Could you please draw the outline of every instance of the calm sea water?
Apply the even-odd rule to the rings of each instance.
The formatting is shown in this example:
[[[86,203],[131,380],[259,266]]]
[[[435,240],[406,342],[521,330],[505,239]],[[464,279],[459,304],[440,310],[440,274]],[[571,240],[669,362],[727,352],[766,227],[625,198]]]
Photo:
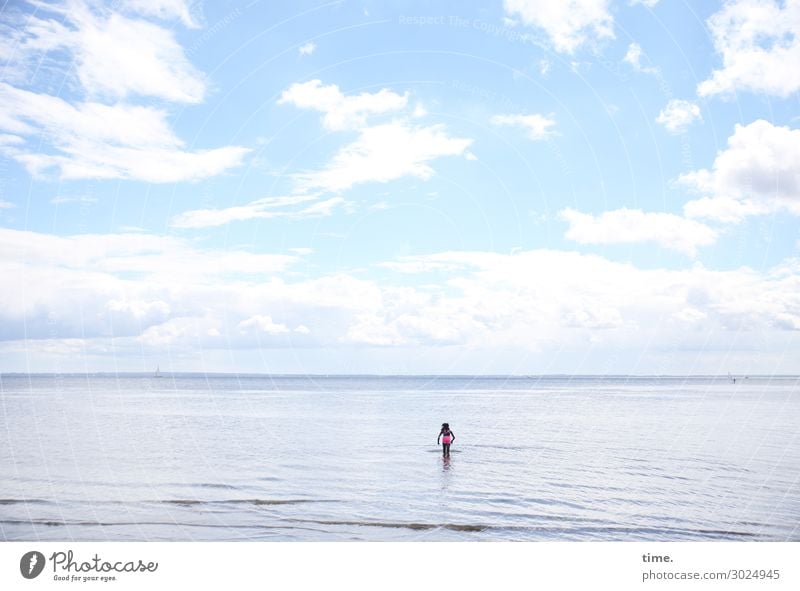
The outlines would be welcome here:
[[[709,379],[705,378],[588,378],[208,377],[187,375],[158,378],[147,376],[4,376],[0,382],[0,540],[453,540],[478,541],[501,540],[800,540],[800,378]],[[435,445],[440,423],[448,420],[457,437],[449,461]]]

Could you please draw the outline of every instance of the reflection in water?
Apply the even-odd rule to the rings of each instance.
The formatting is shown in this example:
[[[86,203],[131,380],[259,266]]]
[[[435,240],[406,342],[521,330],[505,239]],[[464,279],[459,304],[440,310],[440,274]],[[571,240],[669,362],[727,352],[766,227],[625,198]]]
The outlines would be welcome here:
[[[446,456],[442,456],[442,472],[449,472],[450,470],[450,456],[448,455]]]
[[[442,458],[442,473],[440,489],[443,493],[446,493],[452,484],[451,480],[455,478],[451,470],[451,459],[449,455],[445,456],[443,454]]]

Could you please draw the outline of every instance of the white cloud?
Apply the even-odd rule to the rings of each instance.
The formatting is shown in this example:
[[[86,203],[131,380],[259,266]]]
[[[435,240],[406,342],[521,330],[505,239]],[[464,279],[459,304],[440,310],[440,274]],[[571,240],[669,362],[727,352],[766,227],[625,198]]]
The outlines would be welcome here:
[[[374,182],[386,183],[407,176],[428,179],[435,173],[430,162],[444,156],[461,156],[473,158],[466,149],[472,144],[472,139],[449,136],[444,125],[418,125],[413,121],[428,114],[424,106],[418,103],[411,109],[407,92],[402,95],[385,88],[377,92],[345,96],[335,84],[325,85],[318,79],[294,84],[282,93],[279,104],[290,103],[300,108],[313,109],[324,113],[323,124],[329,130],[356,130],[359,136],[353,141],[341,147],[321,169],[293,174],[296,193],[338,193],[361,183]],[[351,205],[338,198],[312,204],[304,214],[329,215],[334,206]],[[394,113],[392,122],[377,124],[367,121],[374,115]]]
[[[544,77],[547,77],[551,69],[552,65],[550,61],[546,59],[541,59],[538,64],[539,74]]]
[[[132,95],[155,97],[176,102],[199,103],[206,92],[206,85],[202,75],[191,65],[171,31],[145,20],[130,18],[103,5],[77,1],[65,3],[41,4],[36,14],[27,16],[16,28],[16,59],[21,62],[34,57],[34,66],[43,54],[52,54],[55,59],[64,59],[65,51],[68,58],[62,70],[74,73],[83,88],[91,96],[115,99],[124,99]],[[150,6],[154,11],[166,13],[167,2],[153,3],[135,2],[143,7]],[[175,8],[180,3],[171,3]]]
[[[191,65],[171,33],[153,24],[130,20],[113,13],[108,19],[98,19],[88,16],[84,22],[79,22],[78,47],[76,58],[78,64],[78,75],[83,86],[92,94],[121,98],[134,94],[162,98],[170,101],[196,103],[203,99],[206,85],[201,75]]]
[[[630,5],[635,5],[640,4],[645,6],[651,8],[657,5],[659,1],[660,0],[630,0]]]
[[[261,315],[259,314],[242,321],[238,323],[238,328],[245,332],[251,329],[255,329],[258,331],[269,334],[277,334],[288,333],[289,329],[285,324],[275,323],[269,315]]]
[[[651,66],[643,66],[641,62],[642,54],[642,50],[639,44],[635,43],[631,43],[623,59],[627,63],[631,65],[635,70],[650,74],[658,74],[658,68]]]
[[[570,224],[565,237],[581,244],[609,244],[654,242],[665,248],[678,251],[694,257],[698,247],[713,244],[717,238],[717,232],[704,224],[669,213],[645,212],[639,210],[623,208],[616,210],[604,212],[598,216],[583,213],[570,209],[563,209],[559,216]]]
[[[12,203],[8,201],[1,199],[0,200],[0,210],[5,209],[10,209],[16,207],[15,204]]]
[[[362,354],[370,347],[413,347],[415,355],[436,350],[497,352],[510,351],[548,356],[576,350],[578,360],[588,351],[609,348],[635,360],[653,350],[671,352],[702,347],[704,357],[715,351],[731,354],[731,331],[744,334],[741,342],[751,342],[747,330],[772,340],[778,332],[800,330],[800,265],[790,260],[763,272],[743,268],[715,273],[698,264],[684,270],[642,269],[594,255],[548,250],[519,251],[511,255],[486,252],[446,252],[388,260],[382,268],[404,273],[378,281],[340,273],[305,279],[295,273],[297,257],[202,249],[175,238],[145,234],[121,235],[54,236],[0,229],[0,341],[16,341],[2,346],[3,353],[62,348],[65,359],[103,348],[122,366],[167,347],[176,356],[240,349],[281,348],[295,356],[300,348],[323,348],[326,355]],[[407,275],[436,271],[437,281]]]
[[[299,259],[295,256],[251,253],[239,250],[198,249],[189,242],[175,238],[148,234],[125,234],[58,236],[0,228],[0,340],[26,337],[31,339],[139,335],[150,326],[162,324],[178,317],[203,318],[211,308],[216,316],[224,315],[226,299],[239,288],[242,281],[253,281],[283,272]]]
[[[554,126],[556,122],[552,115],[546,116],[539,114],[527,114],[529,115],[515,114],[513,115],[506,114],[502,115],[496,115],[491,118],[491,123],[495,125],[520,127],[525,130],[529,139],[536,140],[546,139],[554,134],[550,128]]]
[[[316,44],[312,42],[309,42],[299,47],[298,51],[299,55],[304,56],[313,54],[316,48]]]
[[[318,201],[301,210],[292,216],[296,218],[315,217],[327,217],[332,215],[334,209],[340,206],[344,206],[349,213],[353,204],[340,197],[333,197],[327,199]]]
[[[382,200],[369,206],[369,209],[377,211],[382,211],[389,210],[391,207],[388,201]]]
[[[668,102],[665,108],[661,110],[655,122],[663,125],[670,133],[680,133],[686,130],[695,120],[702,119],[699,106],[689,101],[677,99],[673,99]]]
[[[439,157],[463,155],[473,140],[449,136],[442,125],[418,127],[398,122],[362,128],[356,141],[342,147],[322,170],[295,175],[300,187],[306,191],[321,189],[333,192],[343,191],[363,182],[388,182],[406,176],[428,179],[435,173],[429,162]]]
[[[649,347],[675,346],[688,339],[687,330],[703,329],[696,342],[711,351],[710,335],[717,330],[800,330],[800,268],[795,261],[763,274],[744,268],[726,272],[709,271],[697,264],[686,270],[645,270],[592,255],[536,249],[510,255],[482,252],[449,252],[403,258],[383,266],[407,273],[423,273],[434,271],[448,278],[439,293],[420,295],[421,301],[408,300],[408,308],[384,306],[357,325],[359,337],[376,344],[397,344],[401,342],[470,342],[477,346],[506,348],[512,343],[534,349],[579,347],[579,339],[637,349],[637,354]],[[719,344],[723,349],[730,339],[721,339]]]
[[[111,106],[93,102],[80,103],[76,107],[58,97],[26,91],[0,82],[0,127],[14,132],[30,134],[42,131],[56,144],[65,144],[71,141],[85,140],[92,143],[106,143],[114,145],[152,147],[178,147],[183,144],[173,133],[166,121],[166,112],[154,108],[128,105],[122,103]]]
[[[284,218],[295,219],[330,216],[335,208],[346,203],[342,197],[335,197],[319,201],[318,195],[294,195],[290,196],[263,198],[241,206],[237,206],[221,209],[203,209],[184,212],[174,217],[170,222],[171,226],[179,228],[201,228],[225,225],[231,222],[258,219]],[[302,208],[293,207],[302,204]]]
[[[713,220],[724,223],[739,223],[745,218],[750,216],[767,214],[774,210],[765,202],[759,202],[751,200],[743,200],[723,196],[721,197],[705,197],[687,202],[683,208],[685,216],[689,218]]]
[[[184,0],[124,0],[123,6],[133,11],[138,13],[155,17],[165,20],[178,19],[186,26],[190,28],[198,28],[200,25],[196,16],[192,14],[192,9],[196,6],[195,2],[188,2]]]
[[[241,163],[248,149],[237,146],[188,150],[168,124],[166,110],[130,104],[138,97],[153,97],[173,102],[197,103],[203,99],[206,87],[202,75],[193,68],[171,32],[149,21],[128,17],[119,9],[161,18],[178,18],[190,27],[197,24],[187,4],[179,0],[131,0],[114,6],[75,0],[70,2],[32,3],[37,10],[31,14],[10,16],[14,50],[7,68],[8,79],[23,84],[34,84],[47,59],[55,63],[58,71],[73,75],[89,98],[79,101],[71,101],[0,82],[0,129],[3,133],[0,150],[24,165],[33,176],[44,176],[54,172],[62,179],[133,179],[151,182],[171,182],[200,179],[219,174]],[[35,147],[25,141],[36,137]],[[29,66],[30,74],[20,75]]]
[[[509,16],[517,17],[526,25],[543,29],[555,49],[560,52],[571,54],[583,45],[605,39],[614,39],[613,18],[609,10],[609,0],[566,0],[555,2],[548,0],[504,0],[505,11]]]
[[[320,80],[313,80],[303,83],[295,83],[282,93],[279,104],[292,104],[299,108],[316,110],[324,113],[323,125],[330,130],[340,130],[362,127],[369,116],[402,110],[408,104],[408,93],[401,95],[385,88],[373,93],[366,92],[355,95],[344,95],[336,84],[324,86]]]
[[[8,134],[0,134],[0,146],[11,146],[18,145],[26,143],[25,142],[24,138],[16,135]]]
[[[133,106],[121,103],[112,106],[91,102],[72,105],[61,98],[30,92],[0,82],[0,129],[27,136],[43,136],[57,152],[49,153],[14,144],[2,149],[25,166],[31,174],[42,175],[55,168],[63,179],[91,179],[125,178],[157,182],[192,180],[215,175],[240,164],[248,149],[235,146],[206,150],[187,151],[183,149],[184,143],[174,135],[166,121],[166,112],[150,107]]]
[[[703,96],[733,93],[740,90],[762,92],[782,97],[786,97],[800,89],[800,70],[796,66],[800,61],[800,0],[788,0],[780,3],[774,0],[733,0],[725,3],[720,11],[711,16],[707,23],[713,38],[715,49],[722,57],[722,68],[714,71],[709,79],[698,85],[698,95]]]
[[[155,183],[190,181],[218,175],[241,164],[244,156],[250,150],[232,146],[207,150],[199,150],[191,152],[168,149],[149,149],[83,144],[64,149],[65,155],[54,155],[23,153],[12,153],[13,157],[19,161],[35,176],[45,176],[50,170],[57,169],[61,179],[132,179]]]
[[[800,130],[774,125],[764,120],[758,120],[748,125],[736,125],[733,135],[728,138],[728,147],[717,154],[711,170],[703,169],[682,175],[678,180],[705,195],[702,199],[687,203],[684,208],[686,215],[736,223],[746,216],[785,210],[800,216],[800,170],[797,165],[800,160]]]
[[[637,70],[641,69],[641,62],[640,64],[642,50],[638,43],[634,42],[630,44],[625,56],[622,60],[628,63]]]

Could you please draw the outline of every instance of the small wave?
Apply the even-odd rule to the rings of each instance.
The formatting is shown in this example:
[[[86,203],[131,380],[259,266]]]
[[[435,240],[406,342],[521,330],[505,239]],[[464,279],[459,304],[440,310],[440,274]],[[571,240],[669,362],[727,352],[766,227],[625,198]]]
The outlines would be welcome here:
[[[691,481],[692,479],[688,477],[678,475],[663,473],[663,470],[659,469],[660,470],[649,470],[645,471],[631,470],[625,470],[623,473],[628,475],[649,478],[662,478],[672,480]]]
[[[135,505],[141,503],[146,503],[166,504],[184,506],[192,506],[226,504],[233,505],[240,504],[244,505],[248,504],[257,506],[268,505],[285,505],[309,503],[330,503],[338,501],[331,499],[260,499],[256,498],[246,499],[225,499],[217,500],[183,499],[144,500],[136,501],[100,500],[74,499],[66,499],[59,501],[40,499],[28,499],[0,498],[0,505],[29,504],[75,504],[80,505],[84,504],[95,505]]]
[[[4,499],[0,498],[0,505],[23,504],[52,504],[53,502],[48,500],[40,499]]]
[[[557,498],[536,498],[530,497],[524,498],[502,497],[486,498],[486,503],[494,504],[520,506],[535,505],[562,506],[580,510],[586,510],[587,506]]]
[[[335,500],[327,499],[234,499],[212,500],[182,499],[168,499],[170,500],[148,501],[159,503],[185,506],[227,504],[249,504],[258,506],[265,505],[285,505],[309,503],[325,503],[336,502]]]
[[[524,521],[530,525],[520,526],[492,526],[492,529],[502,529],[502,527],[533,528],[535,523],[537,527],[547,527],[549,523],[557,524],[561,523],[572,524],[602,525],[607,523],[606,520],[600,518],[580,517],[570,514],[522,513],[515,513],[511,514],[501,511],[492,511],[484,510],[481,515],[486,518],[493,518],[499,521],[507,520],[512,517],[517,520]]]
[[[543,450],[547,449],[543,446],[520,446],[510,445],[488,444],[472,444],[468,446],[474,448],[479,448],[498,449],[515,451],[536,450]]]
[[[733,530],[667,527],[659,527],[647,526],[643,527],[631,526],[603,526],[595,527],[582,527],[556,530],[560,533],[591,535],[607,538],[609,534],[631,536],[652,536],[652,540],[669,540],[678,539],[674,536],[685,536],[693,538],[706,538],[710,536],[716,539],[725,538],[756,538],[761,537],[757,533],[738,531]]]
[[[37,519],[31,520],[0,520],[0,525],[4,524],[13,525],[38,525],[50,527],[70,527],[74,526],[87,527],[117,527],[132,526],[155,525],[187,527],[219,528],[232,530],[239,529],[286,529],[285,527],[279,526],[272,526],[260,524],[237,524],[233,525],[229,524],[192,523],[171,521],[130,521],[116,522],[55,520]]]
[[[0,524],[17,525],[33,525],[56,526],[63,526],[72,524],[63,521],[47,520],[34,519],[28,520],[15,520],[0,520]],[[88,523],[80,522],[75,522],[74,525],[88,525]]]
[[[578,535],[582,537],[589,536],[593,538],[611,539],[607,536],[614,536],[619,540],[618,535],[647,535],[656,536],[652,539],[668,539],[677,535],[695,538],[706,538],[710,536],[717,538],[759,538],[757,533],[732,530],[716,529],[633,527],[598,525],[583,525],[576,527],[538,526],[524,525],[433,523],[340,520],[319,520],[287,519],[283,521],[306,523],[331,526],[345,526],[399,528],[415,530],[435,530],[440,529],[463,532],[486,532],[490,531],[501,532],[536,532],[554,535],[560,534],[570,536]]]
[[[408,522],[361,521],[333,520],[313,520],[291,519],[285,521],[316,524],[321,525],[348,526],[376,527],[391,528],[401,528],[415,530],[428,530],[443,529],[455,531],[476,532],[484,531],[492,526],[487,525],[469,524],[455,524],[447,523],[443,524]]]
[[[564,539],[630,540],[632,536],[637,538],[644,537],[654,540],[673,540],[687,537],[695,539],[718,539],[743,538],[754,539],[763,537],[756,533],[723,529],[709,529],[608,526],[592,526],[586,525],[575,527],[485,524],[434,523],[351,520],[325,520],[285,519],[276,525],[256,524],[198,523],[170,521],[128,521],[114,522],[44,519],[18,520],[0,520],[0,525],[12,525],[58,527],[124,527],[149,525],[175,527],[212,528],[231,530],[279,530],[306,529],[310,531],[323,531],[287,523],[323,526],[344,526],[390,528],[414,530],[447,530],[459,532],[526,532],[543,534],[549,536],[564,536]],[[182,539],[179,535],[173,539]]]
[[[225,490],[237,490],[241,487],[238,486],[224,483],[173,483],[166,486],[178,486],[194,488],[224,489]]]
[[[612,491],[625,491],[625,488],[604,483],[602,486],[576,483],[554,482],[552,481],[544,483],[549,486],[570,489],[575,489],[591,491],[601,491],[605,492]]]
[[[718,535],[723,536],[746,537],[759,537],[759,535],[755,533],[748,532],[744,532],[728,530],[708,529],[698,529],[697,532],[703,534]]]

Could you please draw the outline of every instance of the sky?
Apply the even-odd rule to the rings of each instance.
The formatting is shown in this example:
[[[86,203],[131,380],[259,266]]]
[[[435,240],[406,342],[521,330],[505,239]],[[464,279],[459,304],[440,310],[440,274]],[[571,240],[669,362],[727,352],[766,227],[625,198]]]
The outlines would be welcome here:
[[[563,0],[269,2],[265,1],[93,0],[15,1],[0,4],[0,372],[169,371],[347,374],[798,374],[800,363],[800,0]]]

